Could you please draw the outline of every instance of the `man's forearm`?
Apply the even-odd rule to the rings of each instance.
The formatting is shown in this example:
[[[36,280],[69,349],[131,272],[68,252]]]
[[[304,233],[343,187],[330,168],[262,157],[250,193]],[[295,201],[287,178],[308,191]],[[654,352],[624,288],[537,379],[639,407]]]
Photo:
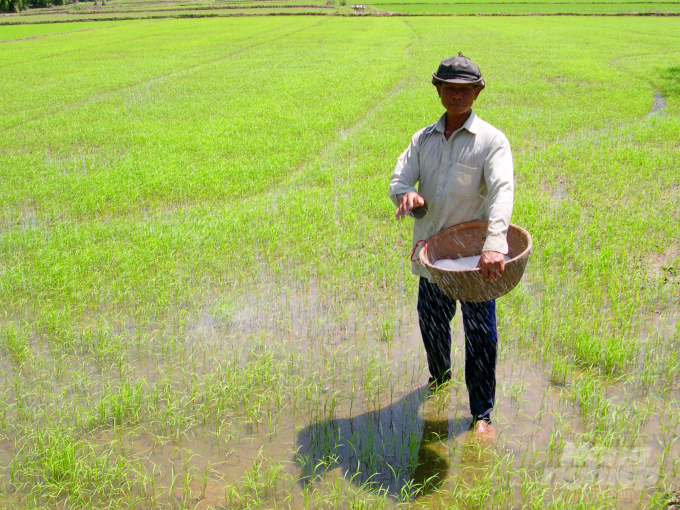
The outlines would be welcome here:
[[[513,161],[509,144],[505,138],[503,141],[492,149],[486,162],[484,174],[488,190],[487,203],[488,223],[487,236],[483,251],[494,251],[504,254],[508,254],[507,235],[512,213],[514,196],[513,171]]]

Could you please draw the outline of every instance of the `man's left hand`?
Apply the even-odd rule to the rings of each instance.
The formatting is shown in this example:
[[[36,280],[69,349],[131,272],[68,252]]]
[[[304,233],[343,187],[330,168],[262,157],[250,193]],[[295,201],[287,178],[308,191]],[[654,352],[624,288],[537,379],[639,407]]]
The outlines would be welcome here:
[[[496,280],[505,270],[505,257],[502,253],[494,251],[484,251],[481,256],[477,267],[481,269],[482,275],[485,280],[492,282]]]

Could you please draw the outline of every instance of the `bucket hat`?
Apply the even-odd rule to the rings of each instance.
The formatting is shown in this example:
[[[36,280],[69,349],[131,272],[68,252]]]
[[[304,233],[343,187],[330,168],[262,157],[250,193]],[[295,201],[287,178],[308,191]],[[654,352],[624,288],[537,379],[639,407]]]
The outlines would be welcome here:
[[[452,57],[441,62],[436,73],[432,73],[432,84],[443,83],[471,84],[485,88],[485,81],[478,66],[471,60],[463,55],[459,51],[458,56]]]

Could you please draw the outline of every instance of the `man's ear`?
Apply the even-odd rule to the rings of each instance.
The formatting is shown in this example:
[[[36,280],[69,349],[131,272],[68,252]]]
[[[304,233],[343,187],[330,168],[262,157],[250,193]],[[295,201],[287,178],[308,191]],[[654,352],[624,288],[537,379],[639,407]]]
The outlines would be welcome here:
[[[483,89],[483,87],[476,87],[475,96],[474,95],[474,100],[476,100]]]
[[[435,86],[437,90],[439,97],[441,97],[441,84],[437,83],[436,85],[435,83]]]

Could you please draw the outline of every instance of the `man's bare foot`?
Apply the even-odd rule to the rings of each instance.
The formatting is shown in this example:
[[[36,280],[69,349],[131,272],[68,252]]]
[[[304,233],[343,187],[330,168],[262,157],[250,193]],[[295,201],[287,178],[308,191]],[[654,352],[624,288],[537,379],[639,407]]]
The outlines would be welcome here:
[[[494,426],[490,424],[483,420],[480,420],[475,423],[474,428],[474,436],[476,440],[482,442],[487,443],[493,441],[496,437],[496,430]]]

